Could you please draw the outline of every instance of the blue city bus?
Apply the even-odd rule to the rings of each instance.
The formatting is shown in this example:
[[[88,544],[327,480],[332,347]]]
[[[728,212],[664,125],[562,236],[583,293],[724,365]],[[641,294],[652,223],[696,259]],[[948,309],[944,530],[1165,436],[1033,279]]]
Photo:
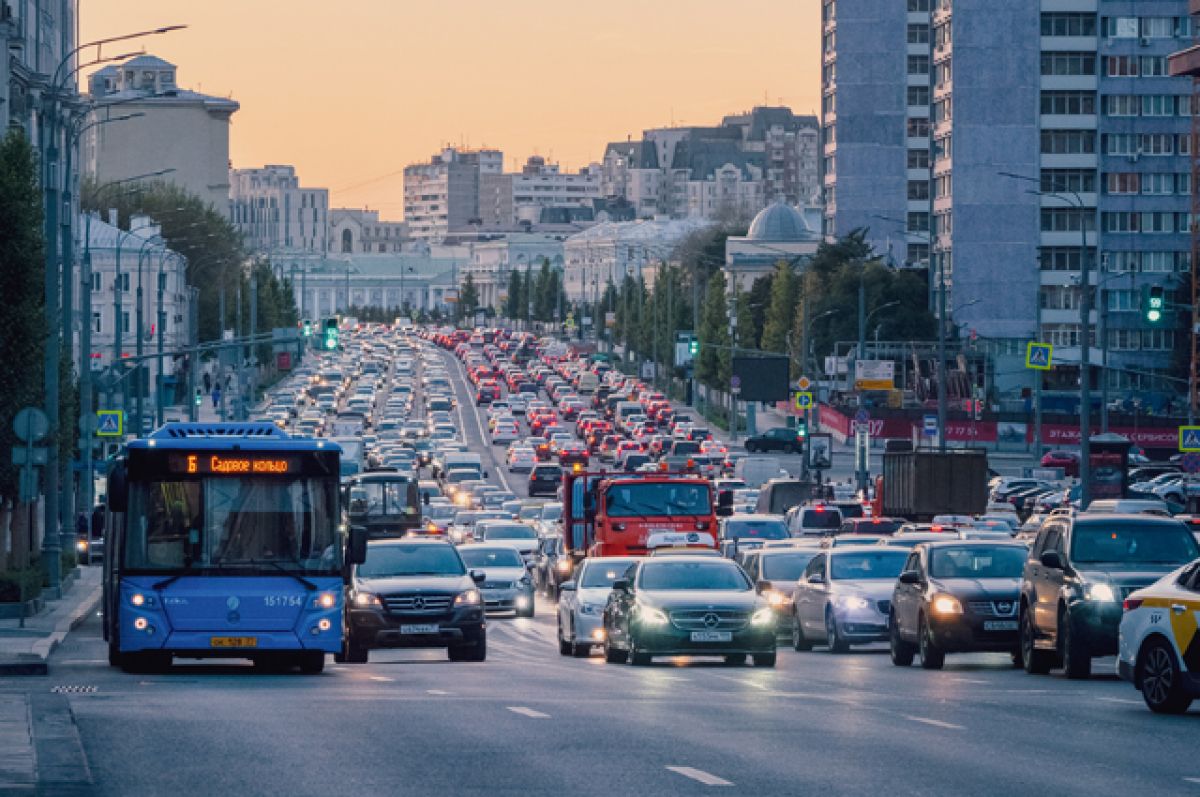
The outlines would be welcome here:
[[[269,423],[168,423],[145,439],[132,440],[110,471],[104,573],[104,632],[111,664],[135,672],[169,667],[173,658],[247,658],[269,671],[297,667],[308,674],[322,671],[327,652],[341,660],[344,649],[344,595],[350,565],[365,559],[366,530],[348,530],[341,521],[339,490],[340,448],[329,441],[291,437]]]

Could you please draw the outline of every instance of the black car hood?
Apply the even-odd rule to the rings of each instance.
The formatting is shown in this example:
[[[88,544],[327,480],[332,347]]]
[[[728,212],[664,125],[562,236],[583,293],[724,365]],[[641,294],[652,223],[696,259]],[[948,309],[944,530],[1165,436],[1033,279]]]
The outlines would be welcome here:
[[[682,591],[654,591],[640,590],[637,594],[639,601],[646,605],[658,608],[674,610],[689,609],[729,608],[752,612],[759,604],[765,605],[754,591],[712,590]]]
[[[978,579],[958,578],[931,579],[931,585],[937,590],[960,598],[986,600],[1016,600],[1019,594],[1021,580],[1017,578],[1008,579],[996,578]]]
[[[1147,586],[1186,563],[1164,564],[1160,565],[1140,564],[1136,566],[1123,565],[1119,563],[1099,563],[1094,565],[1081,565],[1076,567],[1076,572],[1081,579],[1090,582],[1103,582],[1121,586],[1138,587]]]
[[[380,578],[355,578],[355,588],[363,591],[383,595],[395,593],[443,593],[461,591],[475,587],[474,583],[468,575],[459,576],[407,576]]]

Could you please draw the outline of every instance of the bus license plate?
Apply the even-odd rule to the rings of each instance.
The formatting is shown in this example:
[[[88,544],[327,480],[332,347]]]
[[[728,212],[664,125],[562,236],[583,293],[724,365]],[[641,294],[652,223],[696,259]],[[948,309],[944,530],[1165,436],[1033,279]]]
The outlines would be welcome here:
[[[732,633],[725,631],[695,631],[691,633],[691,641],[696,642],[729,642],[732,638]]]
[[[984,631],[1014,631],[1018,630],[1018,622],[1014,620],[1001,620],[997,621],[984,621]]]
[[[257,637],[242,637],[211,637],[210,642],[210,646],[214,648],[232,648],[257,647]]]
[[[439,632],[439,626],[436,624],[421,624],[417,625],[402,625],[400,629],[402,634],[435,634]]]

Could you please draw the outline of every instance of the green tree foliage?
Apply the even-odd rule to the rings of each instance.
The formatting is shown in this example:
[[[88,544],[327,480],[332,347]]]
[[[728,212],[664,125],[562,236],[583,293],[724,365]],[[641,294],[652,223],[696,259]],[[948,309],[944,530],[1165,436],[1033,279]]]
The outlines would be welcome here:
[[[168,247],[187,259],[187,283],[199,289],[199,312],[200,338],[203,342],[220,338],[219,296],[224,287],[227,305],[231,312],[239,281],[245,287],[245,263],[247,256],[239,233],[219,210],[174,184],[162,183],[143,184],[128,189],[114,184],[100,185],[88,183],[81,190],[81,205],[84,211],[97,212],[106,220],[109,208],[118,210],[118,225],[128,231],[132,215],[146,215],[161,226],[162,238]],[[136,252],[127,260],[122,252],[122,269],[137,267]],[[230,311],[225,323],[232,325],[233,315]]]
[[[472,316],[479,305],[480,298],[478,289],[474,281],[472,274],[467,274],[459,292],[458,297],[457,309],[459,318],[468,318]]]
[[[525,282],[520,271],[513,269],[509,275],[506,301],[503,311],[504,316],[512,320],[523,319],[527,311],[527,302],[525,290]]]
[[[38,185],[36,158],[26,138],[16,131],[10,131],[0,142],[0,296],[4,297],[4,310],[0,314],[0,432],[0,447],[5,455],[0,460],[0,497],[15,500],[18,492],[18,469],[12,464],[7,451],[17,444],[11,422],[17,411],[25,406],[43,404],[43,342],[45,338],[43,223],[41,195]]]
[[[771,280],[769,302],[765,315],[761,343],[762,351],[783,352],[787,350],[789,333],[793,326],[796,312],[799,282],[789,263],[782,261],[777,264]]]
[[[717,269],[709,279],[700,318],[699,338],[701,345],[701,350],[696,362],[696,378],[710,387],[727,390],[731,364],[729,348],[730,342],[726,304],[726,281],[723,271]]]
[[[747,301],[751,325],[748,332],[743,333],[746,346],[752,340],[756,345],[761,342],[768,308],[769,308],[774,276],[773,273],[758,278],[753,282],[747,296]],[[739,319],[739,326],[743,323]]]
[[[531,283],[527,288],[527,297],[531,294],[533,298],[533,319],[542,322],[552,322],[561,306],[564,317],[567,311],[568,303],[562,283],[561,273],[550,266],[548,259],[542,257],[540,268],[531,278]]]

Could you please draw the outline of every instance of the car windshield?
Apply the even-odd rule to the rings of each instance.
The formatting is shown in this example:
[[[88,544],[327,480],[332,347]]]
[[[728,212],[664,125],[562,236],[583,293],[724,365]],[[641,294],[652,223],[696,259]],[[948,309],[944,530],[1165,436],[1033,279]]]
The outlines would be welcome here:
[[[798,580],[817,552],[811,551],[763,556],[763,578],[772,581],[794,581]]]
[[[740,568],[732,562],[726,560],[697,562],[685,561],[649,563],[642,568],[639,580],[639,586],[646,590],[674,591],[689,590],[731,590],[746,591],[751,589],[751,584]]]
[[[465,547],[458,549],[463,561],[468,568],[524,568],[524,561],[516,550],[511,548],[478,548]]]
[[[840,527],[842,522],[841,516],[839,512],[822,509],[808,509],[802,511],[801,526],[814,529],[836,529]]]
[[[356,516],[364,516],[368,518],[379,518],[393,516],[415,516],[419,512],[417,503],[418,495],[412,488],[413,483],[406,479],[386,481],[366,481],[356,486],[351,493],[350,514]]]
[[[908,555],[906,551],[881,550],[865,552],[847,552],[834,555],[831,560],[831,579],[836,580],[893,580],[897,578]]]
[[[1196,540],[1182,523],[1140,523],[1133,521],[1122,521],[1114,523],[1076,525],[1073,532],[1071,559],[1075,565],[1103,563],[1183,564],[1200,556]]]
[[[489,540],[502,539],[520,540],[531,539],[536,539],[536,532],[531,528],[527,526],[513,524],[515,525],[497,525],[487,526],[484,530],[484,538]]]
[[[622,577],[634,559],[615,559],[613,560],[595,560],[586,562],[579,578],[579,587],[584,588],[602,588],[611,587],[614,581]]]
[[[958,578],[969,579],[1016,579],[1021,577],[1028,551],[1023,547],[1007,546],[987,546],[975,545],[958,547],[937,547],[930,552],[930,577],[948,579]]]
[[[763,539],[780,540],[789,538],[789,534],[785,523],[781,520],[731,520],[726,523],[724,536],[728,539]]]
[[[709,485],[693,482],[660,482],[656,483],[619,483],[605,491],[605,512],[610,517],[669,516],[697,516],[710,514],[712,510]]]
[[[457,550],[449,545],[412,544],[368,545],[366,561],[357,567],[356,574],[358,578],[365,579],[423,575],[459,576],[466,572]]]
[[[542,507],[541,519],[545,521],[555,521],[562,518],[563,508],[561,504],[549,504]]]

